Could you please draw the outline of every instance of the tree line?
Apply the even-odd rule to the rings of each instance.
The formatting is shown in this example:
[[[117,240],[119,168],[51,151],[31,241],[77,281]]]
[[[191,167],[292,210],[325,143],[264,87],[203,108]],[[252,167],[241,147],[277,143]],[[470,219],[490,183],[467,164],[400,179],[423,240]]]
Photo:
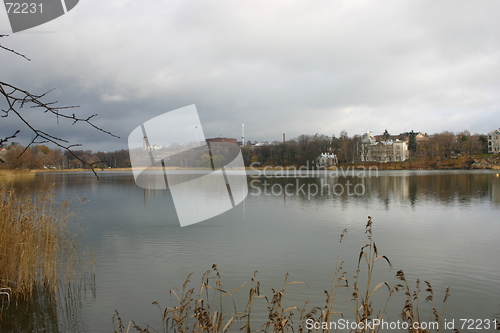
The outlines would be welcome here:
[[[294,139],[283,142],[276,141],[272,143],[266,143],[258,146],[246,144],[242,149],[245,165],[249,165],[253,162],[257,162],[263,165],[311,165],[321,153],[329,152],[336,155],[339,163],[359,163],[363,148],[362,135],[348,136],[347,131],[342,131],[338,137],[317,134],[313,135],[301,135]],[[407,142],[410,159],[427,158],[438,159],[462,156],[469,158],[473,155],[487,153],[487,135],[479,134],[472,134],[467,130],[456,133],[446,131],[431,135],[423,134],[412,131],[392,136],[387,130],[381,135],[375,136],[377,141],[400,140]]]
[[[328,152],[336,155],[339,163],[356,163],[360,161],[360,155],[362,150],[361,135],[349,136],[346,131],[342,131],[338,137],[334,135],[330,136],[321,134],[309,135],[304,134],[285,142],[277,141],[270,143],[266,142],[258,145],[248,142],[241,149],[243,158],[246,166],[256,162],[264,166],[268,165],[295,166],[307,165],[311,166],[321,153]],[[15,169],[34,169],[53,168],[57,169],[80,168],[89,168],[90,164],[98,168],[124,168],[131,167],[129,152],[124,149],[110,152],[102,151],[94,153],[90,150],[73,150],[69,151],[58,148],[51,148],[45,145],[33,145],[25,147],[15,142],[0,147],[0,168]],[[458,133],[447,131],[418,137],[416,132],[411,132],[398,135],[391,135],[386,131],[381,135],[375,137],[380,140],[398,139],[405,140],[408,144],[411,158],[450,158],[461,156],[469,158],[473,155],[487,153],[488,136],[480,134],[472,134],[466,130]]]
[[[96,168],[123,168],[130,167],[130,160],[128,150],[121,150],[110,152],[104,152],[100,151],[94,154],[91,150],[72,150],[70,151],[59,148],[52,149],[45,145],[32,145],[27,148],[16,142],[12,144],[0,147],[0,168],[11,169],[30,169],[28,170],[49,168],[56,169],[87,168],[93,166]]]

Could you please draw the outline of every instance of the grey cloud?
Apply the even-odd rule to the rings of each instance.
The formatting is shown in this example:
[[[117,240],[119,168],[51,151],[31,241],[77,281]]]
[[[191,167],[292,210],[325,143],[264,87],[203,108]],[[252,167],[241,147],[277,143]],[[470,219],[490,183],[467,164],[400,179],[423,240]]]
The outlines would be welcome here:
[[[99,3],[100,11],[95,11],[97,1],[86,1],[65,16],[43,27],[57,33],[13,35],[7,43],[34,58],[31,64],[1,53],[2,62],[8,60],[12,66],[2,72],[2,80],[13,80],[36,90],[56,87],[65,103],[81,105],[82,113],[98,113],[97,123],[124,136],[139,124],[164,112],[196,103],[207,136],[240,136],[241,122],[245,123],[247,140],[280,140],[284,131],[289,138],[305,133],[337,134],[345,128],[350,135],[362,133],[366,130],[395,132],[413,129],[431,133],[447,130],[485,133],[497,127],[489,121],[498,109],[498,68],[500,24],[495,16],[500,5],[493,1],[475,3],[448,1],[436,3],[432,1],[406,2],[397,1],[351,2],[288,2],[284,3],[225,1],[169,1],[158,5],[157,1]],[[66,132],[94,147],[119,146],[127,143],[98,136],[89,137],[85,128]]]

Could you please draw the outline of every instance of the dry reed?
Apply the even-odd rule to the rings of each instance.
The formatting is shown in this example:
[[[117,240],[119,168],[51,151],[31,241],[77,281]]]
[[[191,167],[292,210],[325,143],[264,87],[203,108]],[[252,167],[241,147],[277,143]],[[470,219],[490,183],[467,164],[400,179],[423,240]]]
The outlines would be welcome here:
[[[386,256],[380,254],[372,237],[372,221],[370,216],[366,225],[366,234],[369,242],[361,248],[358,259],[358,266],[351,285],[348,280],[348,273],[343,270],[344,263],[340,258],[340,250],[337,258],[335,272],[330,290],[325,290],[326,300],[323,306],[309,307],[309,300],[301,307],[291,306],[285,308],[284,299],[286,286],[303,282],[287,282],[288,273],[285,277],[283,288],[277,290],[273,288],[270,298],[262,294],[260,284],[256,277],[257,270],[251,280],[247,304],[243,312],[238,312],[235,303],[232,299],[234,293],[246,286],[246,283],[231,291],[225,291],[222,285],[219,271],[215,265],[203,275],[198,295],[195,291],[195,287],[190,287],[192,274],[188,276],[181,290],[176,289],[171,291],[176,300],[176,306],[165,308],[162,312],[162,332],[230,332],[234,331],[255,332],[338,332],[337,328],[307,325],[307,323],[329,323],[334,315],[343,318],[354,316],[354,323],[372,323],[377,320],[382,321],[387,312],[389,302],[393,295],[400,291],[405,292],[405,299],[400,314],[402,321],[408,324],[407,332],[414,333],[443,332],[442,324],[437,328],[424,330],[413,326],[426,320],[441,323],[449,295],[449,287],[446,291],[441,313],[434,304],[434,290],[429,282],[425,281],[427,295],[423,301],[430,304],[431,312],[426,317],[422,314],[420,301],[423,296],[421,295],[420,280],[416,280],[416,289],[412,290],[403,272],[399,270],[395,277],[399,281],[392,286],[385,281],[374,284],[374,267],[381,259],[392,269],[392,264]],[[113,321],[116,333],[129,333],[132,329],[139,332],[159,332],[148,325],[144,329],[131,320],[126,327],[116,309]],[[348,291],[352,314],[341,313],[334,310],[340,288]],[[267,319],[253,318],[252,313],[255,299],[263,299],[267,304]],[[358,333],[373,333],[382,332],[382,326],[360,326],[347,331]],[[374,308],[374,295],[381,293],[385,288],[385,299],[379,309]],[[223,313],[223,301],[231,297],[231,311]],[[341,246],[347,230],[343,230],[340,239]],[[254,321],[261,319],[260,323],[256,325]],[[155,305],[161,308],[158,302],[154,302]],[[294,316],[298,317],[295,323]]]
[[[57,205],[54,201],[54,194],[50,191],[40,192],[32,197],[28,195],[20,196],[16,195],[13,190],[0,189],[0,287],[6,287],[11,288],[14,299],[29,299],[36,290],[46,290],[55,296],[60,279],[64,276],[70,281],[73,272],[77,271],[78,259],[76,255],[77,236],[70,228],[70,219],[73,215],[69,210],[69,201]]]

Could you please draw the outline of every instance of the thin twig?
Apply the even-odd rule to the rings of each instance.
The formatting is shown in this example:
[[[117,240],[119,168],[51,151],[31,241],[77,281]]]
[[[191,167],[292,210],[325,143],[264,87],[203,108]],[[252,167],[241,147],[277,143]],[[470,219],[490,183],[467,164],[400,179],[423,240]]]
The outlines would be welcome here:
[[[85,123],[97,130],[116,138],[120,137],[96,125],[92,121],[96,114],[86,117],[79,117],[74,113],[65,113],[64,110],[76,108],[79,106],[57,106],[57,101],[49,102],[42,100],[46,95],[54,90],[53,89],[41,94],[33,94],[26,90],[5,82],[0,82],[0,96],[3,96],[7,105],[7,109],[1,109],[2,114],[1,117],[5,118],[12,114],[28,127],[35,136],[23,151],[21,155],[31,146],[36,143],[51,143],[68,152],[84,165],[88,166],[97,177],[94,167],[98,162],[89,163],[84,160],[73,152],[70,148],[81,146],[81,144],[72,144],[66,139],[56,136],[36,127],[22,115],[21,108],[28,107],[34,109],[39,109],[44,113],[55,115],[58,124],[60,118],[71,120],[73,125],[80,123]],[[13,50],[0,45],[0,48],[13,53],[30,61],[26,56]],[[13,135],[0,139],[0,145],[5,143],[10,139],[14,139],[19,132],[19,130]],[[0,35],[0,37],[5,37],[9,35]],[[41,141],[34,141],[37,139],[41,139]]]
[[[14,53],[14,54],[22,57],[29,61],[31,61],[31,59],[26,56],[25,55],[18,52],[12,49],[10,49],[0,44],[0,48],[6,50],[6,51]],[[0,35],[0,39],[2,37],[7,37],[10,35]]]

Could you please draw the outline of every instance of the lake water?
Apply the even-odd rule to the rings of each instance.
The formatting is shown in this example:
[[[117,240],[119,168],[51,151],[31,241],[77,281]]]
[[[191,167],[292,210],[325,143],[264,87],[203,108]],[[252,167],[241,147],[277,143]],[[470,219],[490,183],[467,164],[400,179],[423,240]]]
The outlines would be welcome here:
[[[150,303],[157,300],[162,307],[176,305],[169,289],[180,288],[189,273],[194,273],[191,280],[197,289],[204,272],[217,263],[225,290],[231,290],[250,280],[257,269],[262,294],[271,295],[271,288],[282,288],[285,274],[289,273],[288,281],[303,281],[286,287],[286,303],[300,307],[309,299],[312,306],[323,306],[325,298],[323,291],[331,286],[342,230],[347,229],[341,252],[347,279],[353,281],[360,249],[367,242],[365,228],[368,215],[373,219],[373,236],[380,254],[386,255],[392,263],[392,270],[384,261],[378,261],[373,286],[380,282],[396,283],[395,273],[402,269],[413,288],[416,278],[429,281],[435,292],[435,307],[442,309],[445,291],[448,286],[451,294],[444,316],[448,321],[464,319],[491,319],[500,312],[500,176],[494,171],[382,171],[361,177],[355,174],[326,177],[324,173],[283,177],[248,176],[249,193],[245,201],[235,208],[204,222],[181,228],[177,219],[172,199],[168,191],[142,189],[136,186],[131,172],[102,172],[98,181],[91,173],[41,173],[32,178],[12,183],[20,192],[52,187],[58,199],[72,198],[81,220],[84,247],[92,247],[96,256],[96,293],[83,293],[70,320],[63,318],[65,310],[60,308],[51,329],[59,325],[61,331],[104,332],[113,330],[112,318],[116,308],[125,321],[132,320],[142,326],[148,323],[160,330],[161,315],[159,309]],[[386,320],[397,321],[402,306],[402,295],[396,295],[391,301]],[[353,318],[346,291],[339,293],[336,308],[347,318]],[[248,299],[248,288],[234,294],[235,301],[242,311]],[[265,302],[259,300],[260,304],[255,305],[256,321],[265,311]],[[387,292],[381,288],[376,294],[382,300]],[[323,194],[314,191],[323,187]],[[427,309],[424,318],[430,319]],[[243,326],[238,324],[231,331]]]

